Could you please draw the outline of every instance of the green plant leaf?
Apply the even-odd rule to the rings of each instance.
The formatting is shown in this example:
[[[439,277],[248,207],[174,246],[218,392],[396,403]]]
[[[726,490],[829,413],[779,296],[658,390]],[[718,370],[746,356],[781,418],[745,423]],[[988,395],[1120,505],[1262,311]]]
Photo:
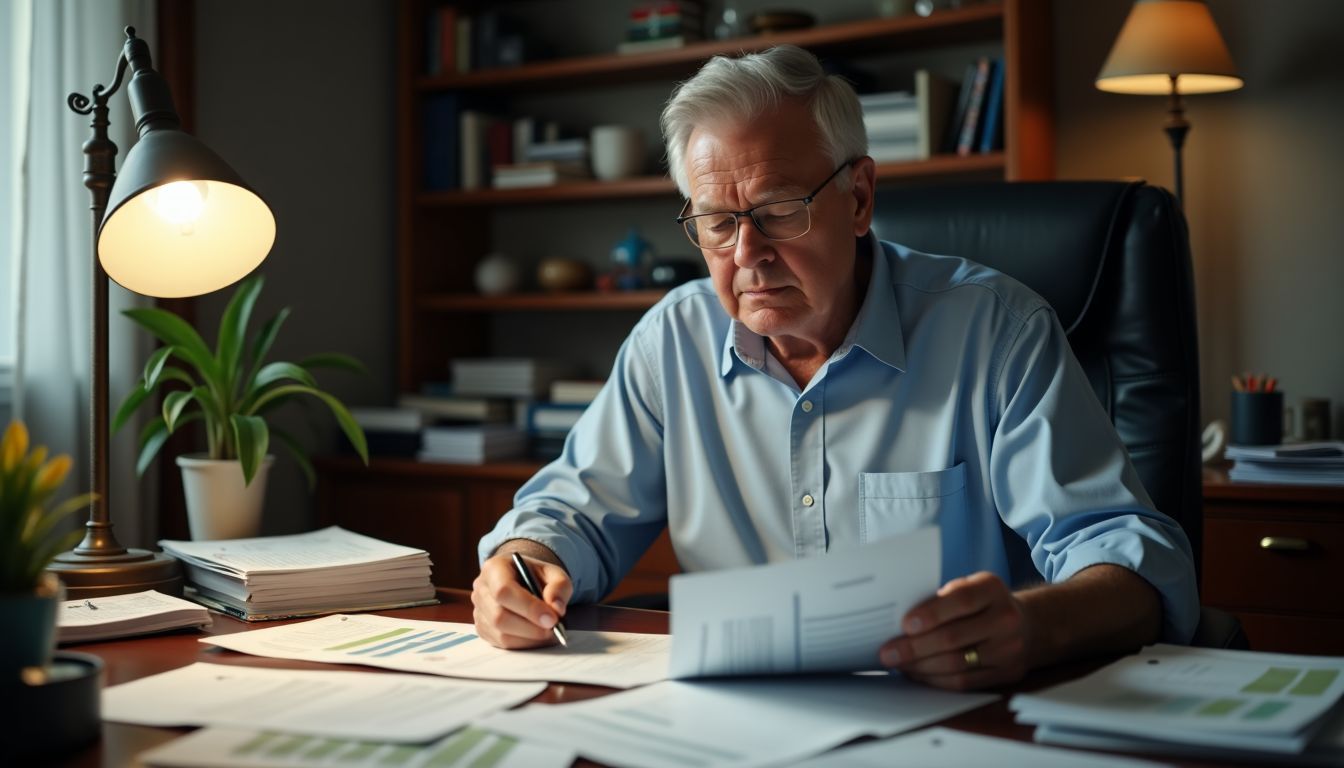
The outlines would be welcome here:
[[[231,422],[238,454],[244,475],[245,485],[249,485],[260,463],[264,458],[268,449],[269,431],[265,420],[259,417],[235,414],[231,418]]]
[[[293,380],[311,387],[317,387],[317,382],[308,370],[296,364],[285,362],[275,362],[267,365],[257,373],[249,390],[247,398],[250,399],[260,394],[260,390],[269,384],[288,379]]]
[[[264,325],[255,339],[251,353],[251,367],[248,377],[249,381],[253,379],[262,365],[274,342],[280,328],[288,317],[291,311],[289,307],[284,307]]]
[[[175,430],[177,421],[183,410],[195,397],[195,390],[189,391],[178,390],[168,393],[163,400],[162,413],[167,430],[170,434]]]
[[[111,430],[113,434],[119,431],[144,401],[153,394],[153,390],[148,390],[138,385],[130,391],[122,402],[111,424]]]
[[[168,359],[174,353],[174,348],[170,345],[158,348],[152,353],[146,362],[143,375],[143,383],[142,388],[147,392],[152,391],[156,385],[159,377]]]
[[[219,384],[219,377],[214,359],[209,349],[196,331],[185,320],[170,312],[154,308],[134,308],[123,310],[123,314],[149,331],[163,342],[176,348],[173,353],[197,368],[202,378],[208,383]]]
[[[221,376],[227,385],[227,391],[232,393],[241,379],[240,361],[247,328],[253,308],[264,283],[264,277],[259,274],[254,274],[241,282],[228,304],[221,318],[215,355]]]
[[[306,369],[325,368],[338,368],[360,373],[367,374],[367,368],[358,359],[351,356],[339,353],[320,353],[300,360],[298,364]]]
[[[162,416],[157,416],[142,428],[139,438],[139,451],[136,468],[137,476],[142,476],[148,468],[170,435]],[[178,420],[177,428],[202,418],[202,414],[198,412],[192,412],[183,416]]]
[[[316,477],[311,461],[307,458],[306,450],[299,441],[286,431],[272,428],[270,433],[282,444],[287,448],[298,464],[305,475],[310,493],[315,489]]]
[[[307,394],[322,400],[328,407],[336,418],[340,427],[366,465],[368,461],[367,444],[363,431],[345,406],[335,397],[325,392],[303,385],[284,385],[268,390],[260,396],[250,409],[250,413],[256,413],[265,407],[272,400],[297,394]]]

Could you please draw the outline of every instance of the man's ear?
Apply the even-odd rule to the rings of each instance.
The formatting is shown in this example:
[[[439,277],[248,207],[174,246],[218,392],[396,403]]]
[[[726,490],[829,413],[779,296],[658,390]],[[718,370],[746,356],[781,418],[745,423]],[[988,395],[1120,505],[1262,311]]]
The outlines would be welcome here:
[[[854,207],[853,212],[853,229],[855,237],[860,237],[866,234],[870,228],[874,207],[875,183],[875,164],[872,158],[865,156],[854,162],[851,171],[851,193]]]

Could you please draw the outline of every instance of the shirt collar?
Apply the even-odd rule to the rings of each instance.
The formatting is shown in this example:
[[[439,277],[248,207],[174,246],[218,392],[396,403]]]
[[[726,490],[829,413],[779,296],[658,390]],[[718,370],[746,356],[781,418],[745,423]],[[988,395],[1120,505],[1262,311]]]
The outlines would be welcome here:
[[[854,347],[861,348],[877,360],[904,373],[906,363],[903,337],[888,258],[879,240],[871,233],[864,237],[871,244],[872,266],[868,288],[861,308],[841,345],[832,356],[832,360],[844,357]],[[734,318],[725,337],[721,358],[720,375],[725,378],[732,369],[735,357],[756,370],[764,370],[766,362],[766,349],[765,338],[753,332]]]

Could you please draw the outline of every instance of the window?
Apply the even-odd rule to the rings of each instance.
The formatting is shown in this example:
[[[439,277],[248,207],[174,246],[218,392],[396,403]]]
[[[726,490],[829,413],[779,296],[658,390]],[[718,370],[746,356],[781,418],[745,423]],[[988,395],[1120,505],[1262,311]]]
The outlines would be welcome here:
[[[23,1],[0,4],[0,129],[0,425],[8,421],[9,415],[14,360],[17,349],[17,251],[21,244],[23,212],[19,205],[23,192],[23,144],[26,134],[28,79],[30,74],[29,45],[31,6]]]

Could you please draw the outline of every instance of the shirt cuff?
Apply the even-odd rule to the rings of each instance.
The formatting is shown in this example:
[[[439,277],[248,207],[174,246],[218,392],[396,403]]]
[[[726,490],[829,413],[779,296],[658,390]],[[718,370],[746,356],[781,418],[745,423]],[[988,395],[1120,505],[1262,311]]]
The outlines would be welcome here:
[[[503,515],[494,529],[481,538],[478,547],[478,559],[481,564],[508,540],[523,539],[545,546],[557,555],[568,574],[573,586],[573,592],[570,599],[571,604],[597,602],[603,595],[595,556],[586,543],[578,540],[579,536],[543,512],[515,509]]]

